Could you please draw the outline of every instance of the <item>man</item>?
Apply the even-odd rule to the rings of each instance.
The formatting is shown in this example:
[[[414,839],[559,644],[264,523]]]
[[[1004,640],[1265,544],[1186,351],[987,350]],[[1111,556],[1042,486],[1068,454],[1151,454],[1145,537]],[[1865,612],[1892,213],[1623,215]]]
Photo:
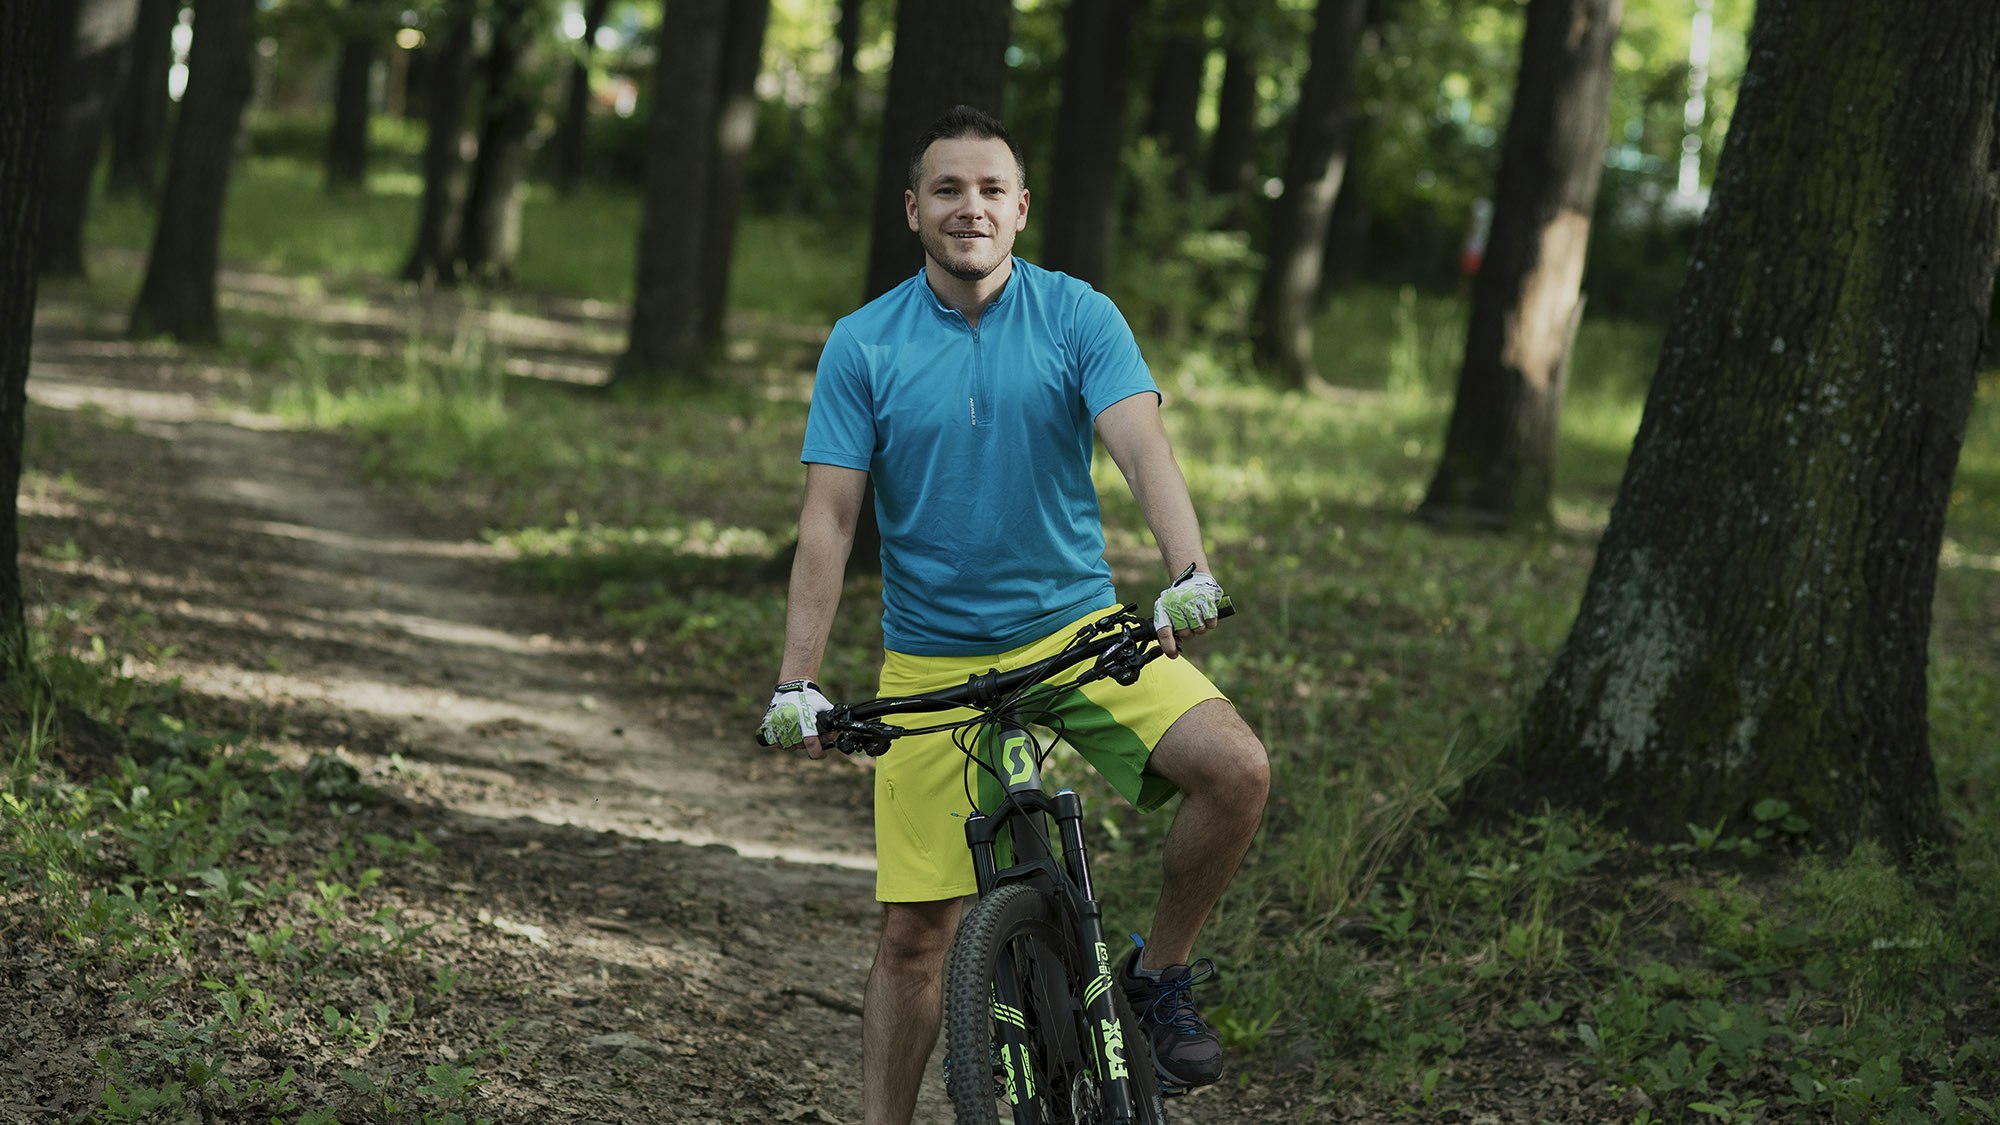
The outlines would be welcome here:
[[[1178,657],[1180,640],[1215,626],[1222,590],[1210,575],[1194,510],[1159,416],[1159,395],[1127,325],[1109,300],[1084,283],[1011,257],[1030,208],[1021,153],[998,120],[964,105],[947,112],[914,146],[905,216],[926,252],[922,272],[836,324],[820,360],[802,458],[808,467],[780,678],[760,734],[823,758],[814,719],[831,705],[813,683],[830,633],[865,486],[872,476],[882,540],[885,659],[879,691],[903,695],[960,683],[971,673],[1026,663],[1058,648],[1082,624],[1116,604],[1090,472],[1093,428],[1123,473],[1158,543],[1167,575],[1196,572],[1163,592],[1155,609],[1163,652]],[[1239,864],[1261,819],[1269,772],[1263,745],[1209,681],[1184,660],[1155,661],[1135,686],[1091,685],[1091,731],[1068,740],[1129,799],[1146,810],[1185,794],[1164,845],[1164,886],[1149,936],[1117,968],[1170,1084],[1210,1084],[1221,1074],[1220,1044],[1192,1001],[1189,962],[1196,935]],[[876,769],[877,896],[884,904],[882,934],[863,1003],[864,1100],[868,1125],[907,1125],[940,1024],[943,967],[973,875],[963,833],[965,760],[945,734],[899,739]]]

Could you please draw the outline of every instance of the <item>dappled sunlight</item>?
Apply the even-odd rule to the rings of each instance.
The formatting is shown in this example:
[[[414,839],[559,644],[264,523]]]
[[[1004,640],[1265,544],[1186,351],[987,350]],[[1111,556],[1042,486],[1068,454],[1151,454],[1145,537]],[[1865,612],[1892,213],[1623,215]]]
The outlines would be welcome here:
[[[307,524],[253,519],[232,520],[228,526],[243,531],[319,544],[344,550],[410,558],[506,560],[515,556],[504,544],[475,540],[451,540],[392,535],[359,535]],[[251,501],[264,501],[282,495],[282,490],[264,483],[238,480],[230,483],[227,490],[233,497]]]
[[[2000,574],[2000,553],[1982,553],[1969,550],[1948,536],[1943,542],[1940,558],[1940,565],[1948,569],[1981,571]]]

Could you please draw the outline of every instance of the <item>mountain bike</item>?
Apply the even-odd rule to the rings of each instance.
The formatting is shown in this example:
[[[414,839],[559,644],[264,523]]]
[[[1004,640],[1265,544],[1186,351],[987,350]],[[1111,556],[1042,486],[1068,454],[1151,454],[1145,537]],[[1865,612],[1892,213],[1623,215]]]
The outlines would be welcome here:
[[[1149,1042],[1112,972],[1088,860],[1080,797],[1068,788],[1049,794],[1042,785],[1042,767],[1056,740],[1041,738],[1031,724],[1059,696],[1106,677],[1129,687],[1160,651],[1153,624],[1129,604],[1089,623],[1054,656],[1013,670],[973,675],[960,687],[836,707],[818,718],[822,740],[846,752],[879,755],[899,736],[944,731],[993,784],[964,825],[977,883],[978,902],[967,911],[950,952],[945,984],[946,1087],[960,1125],[997,1125],[1003,1114],[1016,1125],[1157,1125],[1167,1120]],[[883,717],[964,709],[973,717],[909,729],[881,721]],[[1086,662],[1091,666],[1072,678],[1056,679]]]

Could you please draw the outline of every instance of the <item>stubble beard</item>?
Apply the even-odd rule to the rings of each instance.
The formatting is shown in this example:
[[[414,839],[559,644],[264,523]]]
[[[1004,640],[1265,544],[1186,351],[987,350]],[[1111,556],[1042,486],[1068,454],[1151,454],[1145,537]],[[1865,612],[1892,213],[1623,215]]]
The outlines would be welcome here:
[[[955,279],[966,282],[978,282],[990,276],[1006,258],[1005,254],[995,256],[991,262],[983,265],[976,264],[961,256],[964,248],[954,236],[938,231],[927,231],[922,234],[921,240],[930,259]]]

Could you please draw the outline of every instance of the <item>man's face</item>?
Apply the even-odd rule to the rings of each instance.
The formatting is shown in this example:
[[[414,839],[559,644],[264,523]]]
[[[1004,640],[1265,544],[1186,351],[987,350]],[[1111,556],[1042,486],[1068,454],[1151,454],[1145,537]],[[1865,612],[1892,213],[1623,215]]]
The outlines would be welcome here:
[[[1024,227],[1030,198],[1021,183],[1017,165],[1009,146],[999,139],[967,137],[935,141],[924,153],[922,174],[915,191],[906,191],[906,211],[909,228],[917,233],[929,259],[959,281],[981,281],[1009,259],[1016,234]]]

